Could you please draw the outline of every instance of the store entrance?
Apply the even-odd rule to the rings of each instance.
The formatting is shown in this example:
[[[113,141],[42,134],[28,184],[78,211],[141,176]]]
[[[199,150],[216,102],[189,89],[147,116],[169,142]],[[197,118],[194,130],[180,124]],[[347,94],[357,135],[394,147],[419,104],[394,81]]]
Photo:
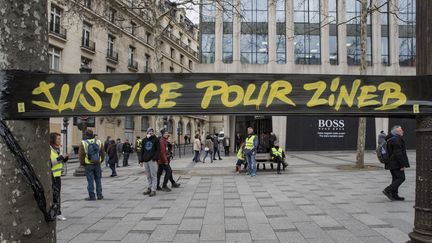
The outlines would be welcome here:
[[[270,134],[272,131],[272,116],[235,116],[235,134],[240,134],[243,141],[247,136],[247,128],[252,127],[256,135],[258,136],[259,140],[258,153],[266,153],[270,151],[270,144],[269,142]]]

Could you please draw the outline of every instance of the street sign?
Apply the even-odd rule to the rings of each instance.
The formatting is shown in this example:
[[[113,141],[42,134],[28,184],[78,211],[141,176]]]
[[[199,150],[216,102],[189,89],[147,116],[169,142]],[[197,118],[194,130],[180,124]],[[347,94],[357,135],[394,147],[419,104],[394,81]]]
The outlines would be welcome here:
[[[151,74],[146,73],[136,74],[46,74],[18,71],[2,71],[5,78],[2,84],[4,88],[0,89],[1,113],[5,119],[22,119],[73,116],[142,115],[179,115],[183,114],[192,115],[224,114],[243,115],[247,114],[259,116],[268,115],[290,115],[295,114],[308,115],[395,116],[413,117],[420,114],[432,114],[432,76],[376,76],[340,75],[271,74],[187,73]]]

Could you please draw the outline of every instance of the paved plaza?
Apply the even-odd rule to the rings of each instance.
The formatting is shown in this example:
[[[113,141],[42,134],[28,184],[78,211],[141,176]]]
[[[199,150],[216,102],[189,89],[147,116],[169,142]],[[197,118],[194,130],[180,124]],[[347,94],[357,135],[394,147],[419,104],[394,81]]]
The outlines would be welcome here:
[[[362,171],[351,169],[355,159],[355,152],[290,152],[288,156],[289,168],[281,175],[276,175],[275,170],[259,171],[257,177],[234,174],[235,157],[225,157],[212,163],[191,163],[191,155],[172,161],[175,178],[181,183],[181,187],[170,192],[158,192],[156,196],[151,198],[142,194],[147,184],[144,170],[136,164],[136,156],[131,156],[130,167],[118,168],[118,177],[110,179],[110,169],[104,168],[103,176],[103,192],[105,199],[100,201],[85,201],[86,193],[86,178],[71,176],[78,164],[69,164],[69,170],[62,182],[62,212],[68,219],[57,224],[57,234],[58,242],[197,242],[368,242],[406,242],[413,227],[414,218],[415,174],[415,152],[409,152],[411,167],[406,173],[407,181],[401,186],[400,195],[407,197],[405,202],[390,202],[380,191],[389,184],[391,177],[389,172],[377,167]],[[372,152],[368,152],[365,157],[366,164],[381,166]]]

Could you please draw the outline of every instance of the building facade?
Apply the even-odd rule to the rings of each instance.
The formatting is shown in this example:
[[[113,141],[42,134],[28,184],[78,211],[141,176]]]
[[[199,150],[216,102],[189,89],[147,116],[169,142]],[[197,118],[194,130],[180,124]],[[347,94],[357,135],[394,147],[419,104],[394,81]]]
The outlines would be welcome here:
[[[49,51],[50,69],[52,73],[131,73],[154,72],[191,72],[198,61],[198,31],[196,27],[186,16],[185,10],[172,4],[168,1],[161,1],[153,7],[159,11],[149,11],[139,5],[138,1],[128,0],[105,1],[99,0],[76,0],[69,1],[51,0],[48,6],[50,15],[49,30]],[[208,128],[208,118],[204,116],[130,116],[122,117],[90,117],[87,123],[103,141],[108,136],[114,139],[119,138],[123,141],[127,139],[134,143],[136,136],[143,136],[148,127],[154,127],[157,132],[164,127],[172,134],[171,138],[174,142],[183,144],[185,135],[191,136],[196,133],[201,133]],[[69,124],[65,130],[63,126],[63,118],[51,118],[50,123],[51,132],[64,132],[64,141],[69,152],[78,145],[82,137],[82,132],[77,128],[81,122],[81,118],[68,118]],[[166,13],[158,22],[148,16]]]
[[[361,3],[355,0],[227,0],[219,5],[210,0],[202,0],[200,27],[201,64],[196,66],[194,72],[261,73],[325,74],[347,75],[360,73],[360,23]],[[367,48],[368,75],[415,75],[416,48],[415,43],[415,0],[368,0],[368,15]],[[225,130],[225,134],[232,138],[237,133],[245,134],[245,128],[250,125],[254,126],[258,134],[266,134],[274,130],[281,144],[289,149],[337,149],[355,149],[358,119],[330,117],[316,117],[312,119],[303,117],[255,117],[251,113],[251,117],[220,117],[218,122],[209,124],[216,130]],[[382,130],[387,131],[389,126],[398,123],[412,128],[414,121],[377,118],[368,120],[368,148],[375,148],[375,134]],[[339,133],[340,129],[334,133],[344,139],[319,137],[321,126],[328,120],[342,120],[348,130]],[[298,136],[303,134],[310,144],[299,145]],[[311,144],[315,139],[318,144]]]

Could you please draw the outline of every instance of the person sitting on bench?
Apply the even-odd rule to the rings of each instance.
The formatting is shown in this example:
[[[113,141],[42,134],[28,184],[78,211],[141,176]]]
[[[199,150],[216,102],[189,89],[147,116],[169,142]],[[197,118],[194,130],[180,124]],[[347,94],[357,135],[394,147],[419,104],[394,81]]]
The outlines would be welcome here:
[[[288,165],[288,164],[285,160],[285,155],[284,151],[279,145],[278,141],[275,141],[274,143],[274,147],[272,147],[271,152],[271,157],[273,161],[273,162],[277,163],[277,174],[281,174],[280,169],[282,163],[283,165],[283,171]]]

